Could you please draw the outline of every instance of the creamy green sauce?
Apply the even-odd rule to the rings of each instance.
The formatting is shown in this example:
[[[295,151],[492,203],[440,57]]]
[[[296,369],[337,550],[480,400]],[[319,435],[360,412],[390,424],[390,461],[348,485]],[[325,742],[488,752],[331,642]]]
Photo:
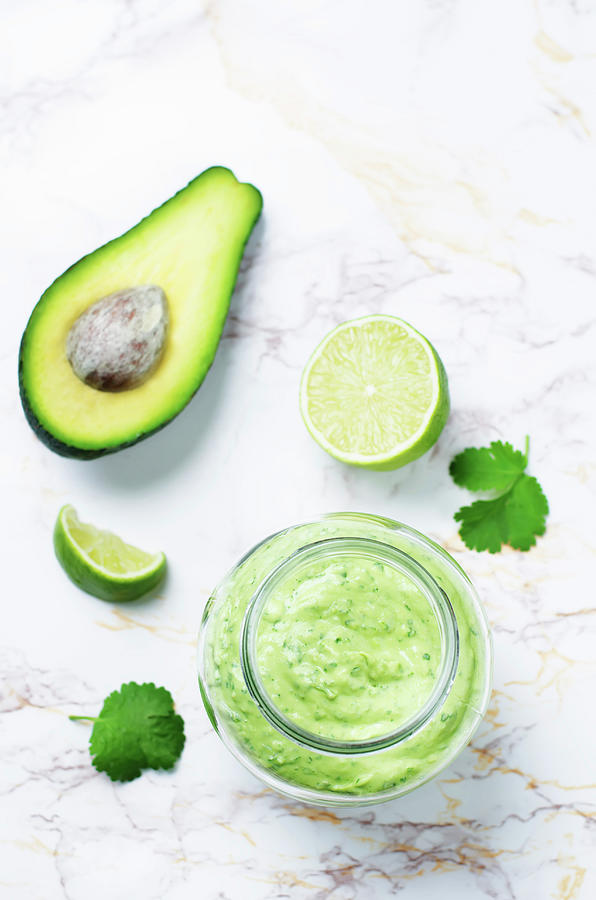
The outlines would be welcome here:
[[[257,659],[262,682],[271,700],[286,717],[306,731],[338,741],[363,740],[387,734],[418,712],[430,695],[435,682],[435,671],[441,656],[441,642],[438,624],[426,598],[411,580],[387,563],[356,557],[310,564],[307,570],[277,586],[261,617],[257,640]]]
[[[203,671],[204,698],[215,728],[224,732],[243,758],[276,780],[281,790],[285,784],[331,794],[372,795],[414,787],[433,776],[466,742],[485,707],[490,674],[486,626],[471,595],[467,578],[454,562],[440,560],[406,534],[388,532],[381,519],[353,515],[345,518],[333,517],[286,531],[261,544],[220,586],[208,612]],[[321,753],[298,744],[269,724],[247,690],[240,662],[239,646],[244,613],[258,585],[281,561],[307,543],[346,534],[387,542],[413,556],[430,572],[451,601],[459,632],[459,659],[455,679],[445,702],[425,726],[405,741],[381,751],[354,756]],[[433,614],[414,586],[392,569],[353,559],[346,566],[345,579],[340,568],[330,564],[306,573],[298,584],[283,586],[276,599],[278,608],[269,601],[257,635],[259,670],[267,690],[287,717],[307,730],[335,739],[358,739],[385,734],[418,709],[432,687],[440,646]]]

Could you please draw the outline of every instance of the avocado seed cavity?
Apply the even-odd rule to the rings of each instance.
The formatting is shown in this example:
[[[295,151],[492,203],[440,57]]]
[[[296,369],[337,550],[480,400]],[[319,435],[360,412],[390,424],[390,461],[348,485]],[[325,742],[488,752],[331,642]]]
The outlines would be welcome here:
[[[76,319],[67,336],[66,355],[77,377],[86,384],[101,391],[116,392],[138,387],[154,372],[163,354],[169,318],[165,292],[158,285],[142,285],[121,290],[101,298],[90,306]]]

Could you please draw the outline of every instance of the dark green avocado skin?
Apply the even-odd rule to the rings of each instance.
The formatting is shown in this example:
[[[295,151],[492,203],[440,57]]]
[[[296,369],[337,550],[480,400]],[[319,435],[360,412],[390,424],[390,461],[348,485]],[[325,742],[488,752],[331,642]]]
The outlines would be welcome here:
[[[179,413],[162,422],[157,428],[139,435],[126,442],[111,447],[89,450],[66,444],[58,439],[47,430],[43,426],[35,415],[28,401],[22,375],[23,348],[26,338],[26,331],[21,341],[19,356],[19,391],[22,408],[28,423],[38,439],[53,452],[63,457],[81,460],[93,460],[109,454],[114,453],[132,446],[141,441],[157,433],[169,424]],[[194,393],[198,391],[200,384]]]
[[[101,448],[86,449],[63,442],[45,428],[34,413],[28,398],[23,375],[24,361],[24,354],[27,341],[28,326],[27,324],[21,340],[19,352],[18,377],[20,399],[24,414],[29,425],[39,440],[53,452],[63,457],[81,460],[93,460],[128,448],[160,431],[173,421],[182,410],[180,409],[153,429],[134,435],[128,440],[112,446]],[[249,185],[260,199],[260,206],[241,247],[239,262],[241,261],[244,249],[252,231],[261,215],[262,207],[262,195],[253,185]],[[67,273],[97,251],[93,250],[74,263],[55,280],[50,287],[64,277]],[[205,376],[188,399],[185,405],[189,402],[201,386]],[[43,293],[30,317],[30,321],[37,306],[42,303],[46,292]],[[201,173],[195,180],[209,173],[213,169],[208,169]],[[238,270],[234,282],[234,289],[237,280]],[[207,371],[211,368],[212,362],[208,366]],[[184,188],[174,196],[181,194]]]
[[[63,457],[81,460],[92,460],[125,449],[158,432],[172,421],[177,416],[173,416],[152,431],[146,432],[131,440],[112,447],[99,449],[87,450],[63,443],[44,428],[35,415],[30,407],[24,387],[21,375],[22,364],[19,359],[19,391],[22,407],[27,421],[39,440],[55,453]]]

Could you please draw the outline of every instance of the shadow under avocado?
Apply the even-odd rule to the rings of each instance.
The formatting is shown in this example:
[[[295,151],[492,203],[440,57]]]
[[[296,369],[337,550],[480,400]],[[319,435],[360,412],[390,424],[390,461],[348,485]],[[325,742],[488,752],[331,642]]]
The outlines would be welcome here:
[[[166,476],[174,469],[183,464],[190,455],[199,452],[201,442],[208,437],[213,416],[222,399],[229,367],[226,362],[225,354],[220,347],[210,370],[197,394],[177,417],[158,432],[130,448],[83,464],[93,470],[94,476],[107,481],[121,489],[135,490]]]

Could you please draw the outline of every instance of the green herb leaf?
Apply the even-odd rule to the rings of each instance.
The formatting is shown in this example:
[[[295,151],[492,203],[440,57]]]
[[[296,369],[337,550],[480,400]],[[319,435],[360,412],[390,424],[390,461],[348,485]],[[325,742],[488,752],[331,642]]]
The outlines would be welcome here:
[[[468,448],[453,458],[449,470],[455,483],[472,491],[499,490],[505,490],[509,487],[519,474],[523,473],[527,465],[527,456],[520,451],[514,450],[511,444],[498,441],[491,443],[489,447],[477,448]]]
[[[454,516],[455,520],[462,523],[458,533],[468,548],[480,551],[485,550],[494,553],[500,550],[507,537],[504,515],[504,505],[503,498],[499,497],[494,500],[480,500],[460,509]]]
[[[546,527],[545,519],[549,511],[548,502],[538,481],[533,477],[524,474],[513,486],[508,494],[505,509],[507,528],[507,543],[514,548],[526,551],[536,543],[536,536],[544,535]]]
[[[183,719],[175,713],[171,694],[163,687],[157,687],[152,683],[139,684],[131,682],[123,685],[119,691],[114,691],[106,698],[99,716],[95,719],[90,741],[90,750],[93,764],[97,770],[106,772],[113,781],[129,781],[139,777],[143,769],[171,769],[179,758],[185,743]],[[91,717],[70,716],[73,720]]]
[[[536,536],[544,534],[546,526],[545,519],[549,511],[548,502],[537,480],[524,472],[528,462],[528,443],[526,439],[526,453],[515,450],[509,443],[495,442],[484,448],[469,448],[456,456],[451,463],[450,472],[456,483],[473,491],[485,490],[502,491],[501,495],[485,500],[479,500],[460,509],[454,516],[455,520],[461,523],[459,533],[467,547],[479,551],[487,550],[492,553],[498,552],[504,543],[527,552],[536,542]]]

